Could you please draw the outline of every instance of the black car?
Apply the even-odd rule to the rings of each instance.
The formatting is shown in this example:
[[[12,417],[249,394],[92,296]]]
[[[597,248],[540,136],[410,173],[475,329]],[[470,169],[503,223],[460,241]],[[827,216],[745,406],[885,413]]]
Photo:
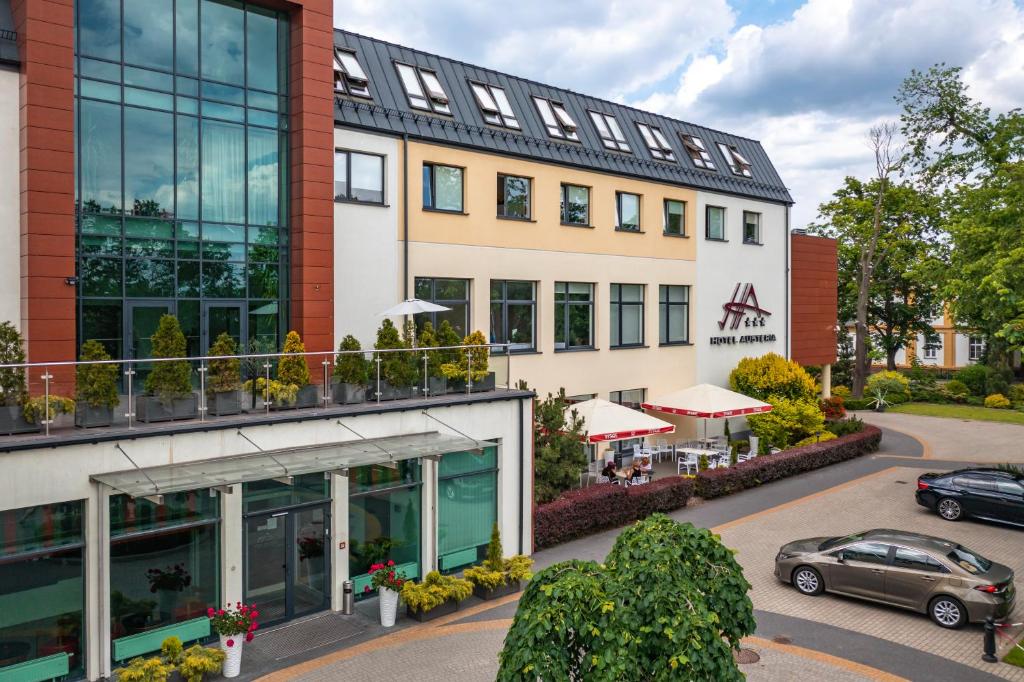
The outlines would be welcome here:
[[[990,468],[959,469],[946,473],[925,473],[918,478],[915,496],[919,504],[935,511],[943,518],[950,521],[956,521],[968,516],[976,518],[1012,524],[1024,527],[1024,474]]]

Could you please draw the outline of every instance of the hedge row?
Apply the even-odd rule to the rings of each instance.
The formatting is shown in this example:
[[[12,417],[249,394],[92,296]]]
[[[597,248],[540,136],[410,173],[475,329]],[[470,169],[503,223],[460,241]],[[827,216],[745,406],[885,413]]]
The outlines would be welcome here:
[[[881,441],[881,430],[874,426],[865,425],[862,431],[825,442],[790,449],[776,454],[757,457],[732,467],[704,470],[696,476],[695,494],[705,500],[726,495],[858,457],[876,451]]]
[[[692,479],[672,476],[646,484],[626,487],[617,485],[601,484],[567,492],[552,502],[534,508],[534,538],[536,550],[549,547],[600,531],[619,527],[644,518],[655,512],[669,512],[686,506],[688,499],[692,496],[694,487]]]

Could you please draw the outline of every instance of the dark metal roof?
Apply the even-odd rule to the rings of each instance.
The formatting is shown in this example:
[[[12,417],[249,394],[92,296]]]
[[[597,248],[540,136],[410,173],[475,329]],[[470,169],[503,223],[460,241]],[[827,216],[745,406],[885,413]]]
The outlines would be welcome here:
[[[792,203],[792,198],[760,143],[754,140],[659,115],[353,33],[335,29],[335,46],[353,50],[368,77],[372,101],[338,94],[335,98],[335,122],[341,125],[395,134],[408,134],[410,138],[477,149],[577,167],[783,203]],[[393,62],[397,61],[435,70],[449,98],[450,117],[411,108]],[[503,87],[522,127],[519,132],[486,124],[469,87],[469,79]],[[578,126],[579,143],[549,138],[531,96],[536,95],[562,102]],[[615,115],[632,150],[631,154],[605,150],[587,111],[595,111]],[[659,126],[675,151],[676,164],[653,160],[635,122]],[[678,134],[697,135],[704,143],[716,166],[715,172],[694,168]],[[719,142],[734,146],[751,164],[752,178],[734,176],[717,146]]]
[[[0,62],[19,63],[20,59],[18,49],[16,28],[14,24],[10,0],[0,0]]]

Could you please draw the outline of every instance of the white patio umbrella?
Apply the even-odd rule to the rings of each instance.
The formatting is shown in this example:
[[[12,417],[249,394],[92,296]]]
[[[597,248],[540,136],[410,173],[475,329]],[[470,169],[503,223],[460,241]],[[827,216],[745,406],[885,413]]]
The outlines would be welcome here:
[[[742,394],[712,384],[701,384],[651,399],[641,404],[644,409],[663,413],[704,418],[704,434],[706,439],[706,420],[768,412],[772,410],[772,405]]]
[[[675,430],[675,425],[634,409],[602,399],[592,399],[569,406],[565,411],[566,419],[571,419],[571,412],[575,411],[583,420],[585,433],[584,440],[588,443],[608,442],[641,437],[655,434],[670,433]]]
[[[422,313],[448,311],[452,309],[450,308],[430,302],[415,298],[410,298],[378,314],[383,317],[397,317],[414,315]],[[413,333],[412,346],[416,348],[415,331],[414,327]]]

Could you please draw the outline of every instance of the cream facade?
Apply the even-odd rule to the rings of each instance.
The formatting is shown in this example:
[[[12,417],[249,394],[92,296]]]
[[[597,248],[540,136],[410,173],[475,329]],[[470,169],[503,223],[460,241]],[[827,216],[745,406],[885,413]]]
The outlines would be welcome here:
[[[12,246],[20,243],[20,220],[19,101],[19,69],[0,64],[0,241],[10,247],[3,250],[0,256],[0,321],[11,321],[16,327],[21,327],[21,273],[20,250]]]

